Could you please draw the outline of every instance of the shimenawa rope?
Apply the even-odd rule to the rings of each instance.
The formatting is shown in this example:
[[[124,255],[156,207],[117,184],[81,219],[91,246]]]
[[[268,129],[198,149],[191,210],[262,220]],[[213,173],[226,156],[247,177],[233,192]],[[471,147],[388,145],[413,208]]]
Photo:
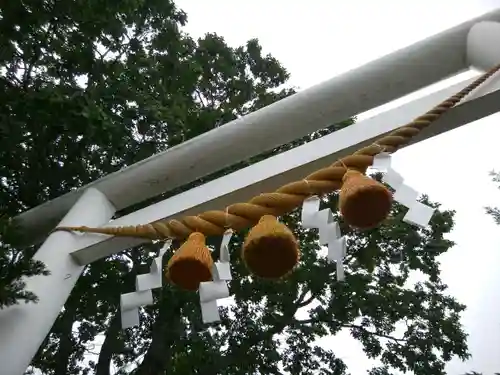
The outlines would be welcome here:
[[[378,139],[371,145],[360,149],[351,155],[337,161],[328,167],[323,168],[309,175],[300,181],[296,181],[285,185],[271,193],[264,193],[251,199],[249,202],[232,204],[223,210],[213,210],[204,212],[196,216],[187,216],[177,220],[162,220],[148,224],[135,226],[92,228],[83,226],[79,227],[57,227],[53,231],[74,231],[90,233],[97,233],[116,236],[145,238],[153,240],[171,238],[184,239],[194,232],[200,232],[206,235],[221,235],[229,228],[236,230],[242,230],[256,224],[262,216],[267,215],[280,216],[300,206],[306,198],[312,195],[321,195],[333,192],[342,187],[342,179],[346,171],[350,169],[365,173],[367,168],[372,165],[374,156],[382,150],[391,153],[404,145],[453,107],[471,92],[500,70],[500,64],[481,76],[461,91],[447,99],[426,113],[407,124]]]

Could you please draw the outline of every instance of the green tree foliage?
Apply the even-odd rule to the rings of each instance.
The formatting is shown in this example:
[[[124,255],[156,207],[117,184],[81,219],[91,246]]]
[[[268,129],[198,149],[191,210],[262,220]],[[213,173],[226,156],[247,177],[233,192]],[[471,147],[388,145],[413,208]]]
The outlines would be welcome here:
[[[25,283],[22,278],[38,275],[48,275],[49,273],[42,262],[33,260],[28,251],[24,251],[13,246],[20,235],[19,230],[15,228],[7,217],[0,217],[0,309],[19,303],[20,301],[29,302],[37,302],[38,298],[31,292],[25,289]]]
[[[489,206],[485,208],[488,215],[490,215],[494,220],[497,224],[500,224],[500,208],[496,207],[491,207]],[[496,183],[500,183],[500,173],[491,170],[490,175],[492,177],[492,181]]]
[[[125,251],[87,267],[28,371],[49,375],[110,374],[158,375],[163,374],[347,374],[343,359],[315,344],[316,340],[346,329],[361,342],[367,357],[380,359],[383,367],[371,370],[372,375],[410,369],[416,374],[444,374],[444,365],[454,354],[465,359],[468,354],[458,315],[465,308],[448,295],[439,275],[438,257],[453,245],[445,237],[453,227],[453,212],[438,210],[429,229],[418,230],[400,221],[405,209],[395,204],[393,215],[380,229],[357,233],[342,225],[349,239],[345,282],[336,283],[335,270],[319,253],[316,231],[302,229],[297,211],[283,218],[300,240],[303,253],[299,268],[284,282],[272,283],[250,277],[238,256],[245,233],[237,234],[231,245],[234,281],[230,285],[235,304],[222,309],[222,322],[208,327],[201,323],[197,294],[181,291],[168,284],[154,292],[155,304],[141,310],[141,327],[121,331],[119,311],[119,295],[133,290],[136,274],[146,273],[161,244],[150,244]],[[289,75],[273,56],[264,56],[256,39],[234,49],[220,37],[210,33],[195,41],[180,30],[188,17],[170,1],[129,0],[117,2],[85,1],[25,0],[0,4],[0,102],[0,147],[1,207],[9,217],[89,182],[205,132],[293,93],[293,89],[283,87]],[[352,124],[350,119],[242,163],[238,167]],[[2,273],[15,272],[15,249],[5,247],[6,259],[14,264],[1,263]],[[422,274],[421,281],[414,286],[407,284],[412,271]],[[335,194],[323,203],[335,208]],[[216,176],[212,175],[182,188],[186,189]],[[151,200],[117,214],[121,215],[155,200]]]

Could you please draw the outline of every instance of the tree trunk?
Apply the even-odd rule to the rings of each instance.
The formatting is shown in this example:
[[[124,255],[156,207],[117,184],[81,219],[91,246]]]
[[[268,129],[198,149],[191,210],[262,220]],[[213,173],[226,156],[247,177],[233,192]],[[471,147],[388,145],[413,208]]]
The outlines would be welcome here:
[[[113,317],[111,321],[110,325],[106,333],[106,336],[101,348],[99,355],[98,361],[96,367],[96,371],[95,375],[111,375],[110,371],[110,367],[113,354],[118,352],[121,348],[119,346],[120,342],[121,341],[117,339],[121,328],[120,312],[118,310]]]
[[[55,357],[54,371],[54,375],[66,375],[68,367],[70,361],[70,357],[73,351],[74,347],[74,343],[72,339],[72,329],[74,321],[74,310],[65,310],[61,318],[60,324],[59,341],[59,345],[57,353]]]
[[[181,308],[183,301],[178,299],[171,299],[165,303],[164,298],[161,298],[160,306],[160,314],[153,325],[152,340],[149,348],[142,362],[134,373],[134,375],[154,375],[158,374],[171,373],[170,367],[171,367],[175,344],[184,333],[184,327],[180,320],[181,314],[180,308]]]

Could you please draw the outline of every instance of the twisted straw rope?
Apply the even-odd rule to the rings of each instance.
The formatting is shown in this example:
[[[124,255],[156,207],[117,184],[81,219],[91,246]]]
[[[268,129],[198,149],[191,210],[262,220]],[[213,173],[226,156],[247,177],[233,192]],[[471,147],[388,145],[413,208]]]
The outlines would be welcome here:
[[[206,235],[221,235],[228,229],[241,230],[255,225],[263,215],[280,216],[291,211],[302,204],[305,199],[312,195],[321,195],[335,191],[342,187],[342,179],[347,169],[353,169],[365,173],[367,168],[372,165],[374,156],[382,151],[392,153],[402,146],[408,144],[411,139],[453,107],[471,92],[500,70],[500,64],[481,76],[465,88],[441,103],[420,117],[382,137],[371,145],[360,149],[351,155],[341,159],[332,164],[309,175],[302,180],[286,184],[272,193],[264,193],[251,199],[249,202],[232,204],[224,210],[215,210],[207,211],[196,216],[187,216],[177,220],[162,220],[145,225],[101,228],[77,227],[58,227],[53,230],[74,231],[104,234],[123,237],[131,237],[146,238],[154,240],[172,238],[185,239],[193,232],[201,232]]]

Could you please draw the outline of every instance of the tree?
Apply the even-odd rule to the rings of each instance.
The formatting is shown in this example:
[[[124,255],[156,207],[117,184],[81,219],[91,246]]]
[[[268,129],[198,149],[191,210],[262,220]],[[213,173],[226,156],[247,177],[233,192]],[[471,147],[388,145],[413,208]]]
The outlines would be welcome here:
[[[346,374],[346,365],[336,355],[313,344],[316,339],[347,329],[363,344],[367,356],[381,359],[385,367],[371,372],[379,375],[395,369],[411,369],[417,374],[443,374],[444,363],[454,355],[467,358],[466,337],[459,324],[459,314],[465,308],[448,295],[440,279],[437,257],[453,245],[444,237],[453,227],[453,212],[437,211],[428,230],[418,230],[402,222],[403,208],[395,204],[393,216],[381,229],[358,233],[342,225],[349,238],[349,252],[346,261],[347,282],[335,282],[335,269],[318,254],[317,233],[301,228],[297,210],[283,218],[300,240],[303,253],[300,266],[285,282],[271,283],[250,277],[237,255],[245,233],[238,234],[232,242],[234,281],[230,283],[235,304],[222,310],[223,321],[209,328],[201,324],[197,295],[180,291],[168,284],[155,292],[155,304],[142,310],[140,327],[124,331],[120,330],[119,294],[133,290],[135,275],[146,272],[160,245],[152,243],[103,259],[87,267],[31,366],[47,374],[111,374],[110,367],[120,368],[119,374],[276,374],[285,371],[291,374]],[[0,165],[2,176],[0,203],[9,217],[195,136],[293,93],[292,88],[283,88],[289,75],[273,56],[264,56],[257,39],[237,48],[229,47],[221,37],[211,33],[195,41],[180,30],[188,17],[170,1],[134,0],[121,2],[30,0],[0,4],[1,80],[0,130],[7,136],[0,138]],[[347,126],[354,121],[348,120],[232,167],[233,169]],[[231,170],[227,169],[121,212],[118,216],[201,183]],[[427,278],[412,288],[405,284],[412,270],[421,272]],[[309,317],[299,320],[295,311],[308,308]],[[393,331],[397,324],[404,324],[403,334],[396,337]],[[98,354],[94,362],[86,363],[86,356],[94,351]],[[335,194],[323,203],[336,207]],[[104,339],[96,348],[94,342],[98,335]],[[14,268],[1,264],[3,273]]]
[[[23,251],[13,246],[20,235],[18,230],[6,216],[0,218],[0,309],[19,303],[21,300],[27,303],[39,301],[37,296],[29,291],[25,290],[25,283],[22,278],[38,275],[48,275],[49,272],[42,262],[33,260],[29,255],[29,251]]]
[[[500,209],[497,207],[493,207],[489,206],[485,208],[487,214],[491,216],[497,224],[500,224]],[[490,175],[492,177],[492,181],[496,183],[500,183],[500,173],[491,170]]]

